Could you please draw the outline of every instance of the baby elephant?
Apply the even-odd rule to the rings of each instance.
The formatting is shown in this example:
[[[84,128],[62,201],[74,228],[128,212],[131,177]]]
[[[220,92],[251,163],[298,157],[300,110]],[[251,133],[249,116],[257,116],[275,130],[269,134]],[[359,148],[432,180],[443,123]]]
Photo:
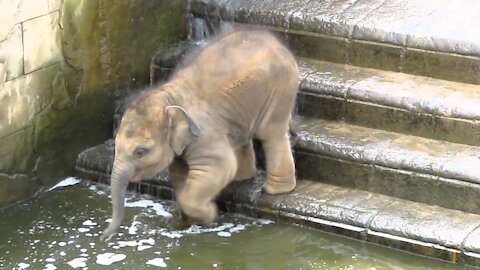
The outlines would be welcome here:
[[[233,180],[247,179],[255,175],[256,171],[252,138],[259,138],[265,150],[267,178],[263,189],[270,194],[291,192],[296,186],[295,169],[288,136],[289,122],[299,84],[299,71],[294,57],[271,33],[263,31],[242,30],[233,32],[216,39],[204,48],[190,56],[189,62],[179,67],[168,82],[142,94],[129,105],[122,119],[115,141],[115,157],[111,178],[111,194],[113,213],[112,220],[102,236],[107,238],[113,235],[119,227],[124,217],[124,200],[128,183],[151,178],[168,167],[178,203],[183,213],[195,220],[208,224],[216,218],[217,208],[213,201],[222,189]]]

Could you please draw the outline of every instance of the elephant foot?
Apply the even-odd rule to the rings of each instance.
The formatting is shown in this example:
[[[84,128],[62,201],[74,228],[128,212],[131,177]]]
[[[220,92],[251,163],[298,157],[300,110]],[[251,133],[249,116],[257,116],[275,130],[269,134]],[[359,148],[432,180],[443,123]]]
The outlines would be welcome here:
[[[286,193],[290,192],[294,190],[296,186],[296,182],[295,178],[291,179],[289,179],[275,180],[271,178],[267,178],[267,180],[264,185],[263,188],[266,193],[269,194],[273,195]]]
[[[182,199],[185,197],[180,197],[179,202],[181,210],[184,214],[182,217],[185,221],[185,217],[188,217],[192,222],[204,224],[210,224],[216,219],[218,211],[217,207],[214,203],[210,202],[206,204],[202,205],[195,201]]]

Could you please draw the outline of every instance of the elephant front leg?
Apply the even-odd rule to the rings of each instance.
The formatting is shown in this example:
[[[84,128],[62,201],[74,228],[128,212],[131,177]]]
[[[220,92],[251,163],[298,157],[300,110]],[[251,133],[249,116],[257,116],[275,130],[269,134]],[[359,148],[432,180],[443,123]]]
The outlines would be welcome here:
[[[188,170],[188,166],[186,165],[184,161],[181,160],[176,158],[171,164],[169,167],[170,177],[170,182],[173,188],[175,196],[175,198],[178,198],[179,194],[183,188],[186,182]],[[181,216],[182,220],[186,221],[189,219],[188,218],[184,212],[180,211]]]
[[[234,179],[235,181],[248,179],[254,177],[256,173],[256,167],[255,154],[252,141],[251,140],[245,145],[235,151],[236,156],[238,165],[237,173]]]
[[[174,190],[175,194],[177,197],[179,193],[185,184],[187,178],[188,168],[187,164],[183,161],[176,158],[171,164],[169,167],[170,177],[170,182]]]
[[[288,136],[286,134],[278,138],[271,138],[267,140],[262,140],[262,145],[265,152],[267,175],[267,179],[264,185],[265,191],[269,194],[275,194],[286,193],[291,191],[296,187],[295,171],[295,167]]]
[[[232,181],[237,169],[235,156],[232,149],[228,153],[221,158],[209,158],[210,165],[196,165],[189,166],[189,170],[188,177],[183,187],[178,194],[177,200],[183,212],[192,219],[203,223],[208,224],[214,221],[218,212],[216,204],[214,202],[215,198],[228,183]]]

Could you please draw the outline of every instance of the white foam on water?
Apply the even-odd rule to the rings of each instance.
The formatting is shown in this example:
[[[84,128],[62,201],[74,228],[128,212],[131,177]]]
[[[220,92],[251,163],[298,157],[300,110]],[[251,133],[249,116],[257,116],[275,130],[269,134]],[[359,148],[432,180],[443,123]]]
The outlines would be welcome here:
[[[87,252],[87,249],[86,248],[82,248],[81,250],[80,248],[80,252],[85,253],[83,252]]]
[[[60,246],[64,246],[68,243],[63,242],[59,242],[58,245]]]
[[[153,246],[148,245],[144,245],[142,246],[138,246],[137,249],[138,251],[142,251],[150,248]]]
[[[242,224],[240,224],[236,226],[229,229],[230,234],[231,233],[235,233],[243,230],[246,228],[246,225]]]
[[[226,223],[217,227],[209,228],[204,228],[197,225],[193,225],[187,229],[183,230],[173,231],[159,231],[160,235],[174,239],[176,238],[180,238],[187,235],[216,232],[218,236],[225,237],[231,237],[232,233],[236,233],[245,229],[250,224],[241,224],[235,225],[232,223]],[[264,221],[260,224],[271,224]]]
[[[30,266],[30,264],[24,263],[19,263],[18,265],[18,269],[28,269]]]
[[[87,226],[95,226],[98,224],[96,223],[89,219],[89,220],[84,221],[82,224],[82,225]]]
[[[44,261],[49,262],[54,262],[57,261],[53,258],[48,258]]]
[[[90,230],[90,228],[85,228],[81,227],[83,228],[78,228],[77,231],[83,233],[91,231]]]
[[[127,246],[134,247],[138,245],[137,241],[131,240],[133,241],[119,241],[117,242],[120,247],[125,247]]]
[[[141,251],[152,247],[155,243],[155,241],[153,238],[149,238],[147,239],[143,239],[135,241],[136,240],[128,241],[118,241],[117,243],[118,247],[128,247],[126,246],[133,247],[137,247],[137,250]]]
[[[58,183],[54,186],[47,190],[48,191],[49,191],[53,190],[57,188],[69,186],[78,184],[81,181],[73,177],[69,177],[65,179]]]
[[[118,262],[124,260],[126,257],[127,256],[123,254],[107,253],[103,253],[105,254],[101,254],[97,255],[96,263],[102,265],[110,265],[116,262]]]
[[[86,267],[86,261],[88,260],[87,258],[79,257],[80,258],[76,258],[66,263],[69,265],[73,268],[81,268]]]
[[[259,219],[254,223],[257,223],[261,225],[266,225],[273,224],[274,222],[274,221],[266,219]]]
[[[130,199],[125,199],[125,207],[140,207],[148,209],[152,209],[156,214],[157,215],[165,217],[172,217],[172,214],[166,211],[165,210],[163,206],[159,203],[155,202],[151,200],[144,199],[132,202],[127,201]]]
[[[217,235],[223,237],[227,237],[225,238],[230,237],[231,237],[232,234],[230,232],[226,232],[222,231],[220,232],[218,232]]]
[[[95,185],[90,185],[89,188],[90,190],[95,192],[96,194],[101,195],[105,195],[106,193],[105,191],[100,189]]]
[[[132,234],[136,234],[138,230],[137,225],[140,225],[141,223],[137,221],[133,221],[131,225],[128,229],[129,234],[134,235]]]
[[[46,264],[44,270],[54,270],[58,268],[54,265],[49,263],[50,264]]]
[[[180,233],[176,232],[170,232],[166,231],[168,232],[160,232],[161,235],[172,239],[179,238],[183,237],[184,235]]]
[[[67,254],[63,251],[61,251],[60,254],[61,256],[65,256]]]
[[[166,268],[167,266],[167,264],[165,263],[163,258],[155,258],[150,260],[149,260],[145,263],[148,265],[152,265],[154,266]]]

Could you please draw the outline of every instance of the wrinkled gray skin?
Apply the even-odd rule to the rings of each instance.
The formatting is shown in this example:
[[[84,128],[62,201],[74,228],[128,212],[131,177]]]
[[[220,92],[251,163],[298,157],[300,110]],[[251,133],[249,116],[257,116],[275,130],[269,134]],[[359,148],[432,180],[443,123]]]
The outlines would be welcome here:
[[[128,183],[151,178],[168,167],[178,203],[183,213],[194,220],[206,223],[212,222],[218,213],[213,199],[231,180],[242,180],[254,176],[256,172],[252,138],[261,140],[265,152],[267,177],[263,190],[270,194],[290,192],[296,185],[294,164],[288,137],[288,126],[299,83],[299,74],[295,59],[287,49],[269,32],[244,30],[230,33],[213,41],[205,48],[191,56],[188,64],[180,67],[168,82],[144,93],[128,107],[122,119],[115,141],[115,158],[111,179],[113,218],[102,237],[108,238],[116,232],[124,217],[124,200]]]

